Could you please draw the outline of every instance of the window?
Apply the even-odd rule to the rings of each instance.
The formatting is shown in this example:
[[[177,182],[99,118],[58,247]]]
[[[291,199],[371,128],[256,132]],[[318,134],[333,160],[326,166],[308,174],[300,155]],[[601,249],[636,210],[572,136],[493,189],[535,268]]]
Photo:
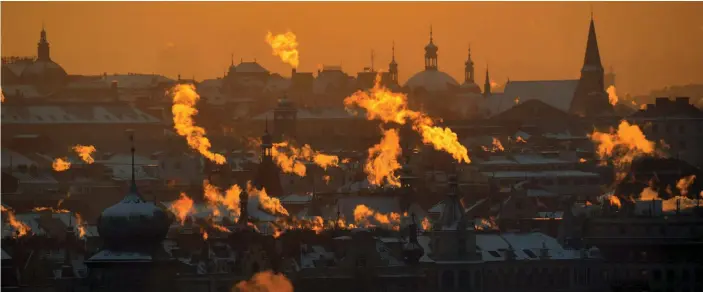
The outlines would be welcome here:
[[[443,290],[453,290],[454,288],[454,272],[452,271],[447,270],[442,273],[442,286]]]
[[[463,270],[459,272],[459,288],[463,291],[465,291],[469,289],[470,287],[470,275],[468,271],[464,270]]]
[[[662,274],[661,270],[654,270],[652,274],[655,281],[660,281],[662,277]]]
[[[675,279],[675,271],[671,269],[668,269],[666,274],[666,278],[667,282],[673,282]]]
[[[658,131],[658,124],[653,124],[652,127],[652,131],[653,133],[657,133]]]

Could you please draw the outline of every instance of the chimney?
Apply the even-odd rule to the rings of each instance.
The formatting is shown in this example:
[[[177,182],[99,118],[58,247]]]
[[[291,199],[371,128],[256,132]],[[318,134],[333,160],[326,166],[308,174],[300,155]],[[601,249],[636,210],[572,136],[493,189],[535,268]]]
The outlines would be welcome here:
[[[675,99],[675,103],[677,107],[684,107],[690,104],[689,99],[689,97],[676,97]]]
[[[663,109],[666,105],[670,103],[670,101],[668,97],[657,97],[655,101],[656,106],[660,108],[661,109]]]
[[[292,68],[292,76],[296,74],[297,71],[296,68]]]

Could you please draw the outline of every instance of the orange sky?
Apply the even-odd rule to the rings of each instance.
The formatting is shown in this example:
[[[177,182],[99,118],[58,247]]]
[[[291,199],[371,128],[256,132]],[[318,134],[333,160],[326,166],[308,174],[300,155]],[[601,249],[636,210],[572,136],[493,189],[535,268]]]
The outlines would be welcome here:
[[[194,76],[199,80],[223,75],[233,53],[236,61],[256,59],[269,70],[289,75],[290,68],[273,55],[264,40],[267,30],[279,33],[289,29],[299,36],[302,72],[316,70],[318,64],[341,65],[346,72],[353,73],[370,64],[370,49],[376,50],[376,67],[387,68],[392,41],[396,41],[396,58],[400,66],[400,79],[404,81],[423,67],[423,48],[427,43],[430,23],[434,28],[435,42],[439,47],[439,68],[461,81],[469,42],[477,68],[478,83],[483,85],[486,63],[490,66],[492,80],[503,84],[508,77],[513,80],[578,78],[584,52],[591,6],[595,13],[596,25],[603,64],[607,68],[612,65],[617,73],[618,92],[645,93],[652,89],[703,81],[703,3],[634,3],[630,2],[586,3],[511,3],[507,2],[443,3],[341,3],[133,2],[3,2],[0,7],[2,15],[2,55],[35,55],[41,24],[45,23],[52,48],[52,59],[59,63],[71,74],[124,73],[128,72],[159,73],[174,77],[180,72],[185,79]]]

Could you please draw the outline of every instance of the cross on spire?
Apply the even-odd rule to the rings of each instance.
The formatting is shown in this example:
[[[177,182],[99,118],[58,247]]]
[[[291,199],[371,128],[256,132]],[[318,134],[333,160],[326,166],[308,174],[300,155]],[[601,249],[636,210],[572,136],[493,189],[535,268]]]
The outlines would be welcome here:
[[[434,42],[433,41],[433,32],[432,25],[430,25],[430,43]]]

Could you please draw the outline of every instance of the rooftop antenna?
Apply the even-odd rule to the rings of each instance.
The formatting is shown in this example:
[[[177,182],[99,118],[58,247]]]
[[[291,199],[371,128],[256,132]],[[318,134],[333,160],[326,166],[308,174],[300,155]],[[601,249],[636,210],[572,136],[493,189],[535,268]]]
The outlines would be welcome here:
[[[371,53],[371,72],[375,72],[374,67],[374,51],[372,48]]]

